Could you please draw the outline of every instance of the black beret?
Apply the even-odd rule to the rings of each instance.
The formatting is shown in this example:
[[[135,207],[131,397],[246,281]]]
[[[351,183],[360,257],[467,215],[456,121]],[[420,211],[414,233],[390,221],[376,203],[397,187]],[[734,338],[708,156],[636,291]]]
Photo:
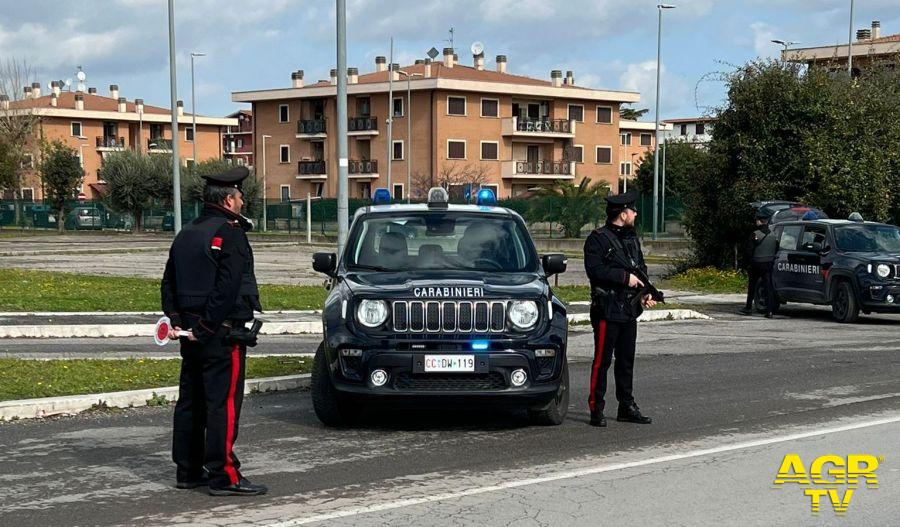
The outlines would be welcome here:
[[[605,198],[607,203],[607,210],[611,212],[618,212],[628,208],[635,209],[635,203],[639,196],[638,190],[632,189],[629,191],[614,195],[610,195]]]
[[[212,175],[206,175],[200,176],[206,180],[206,185],[211,185],[227,187],[232,187],[240,189],[243,181],[245,179],[249,176],[249,169],[243,166],[237,166],[223,173]]]

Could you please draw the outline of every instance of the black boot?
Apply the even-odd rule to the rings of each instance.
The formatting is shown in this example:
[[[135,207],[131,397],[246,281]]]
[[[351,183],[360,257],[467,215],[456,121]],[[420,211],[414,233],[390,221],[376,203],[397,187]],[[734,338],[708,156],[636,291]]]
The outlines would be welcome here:
[[[618,412],[617,421],[625,422],[629,422],[641,424],[650,424],[653,420],[649,417],[643,416],[638,407],[634,402],[629,405],[624,407],[620,406]]]
[[[593,410],[590,415],[590,425],[598,427],[607,427],[607,421],[602,411],[593,412]]]
[[[209,488],[209,494],[213,496],[252,496],[265,494],[268,491],[266,486],[257,484],[253,484],[245,478],[241,478],[237,484],[224,487],[220,487],[216,488],[212,487]]]
[[[747,316],[752,315],[752,308],[750,307],[745,307],[740,309],[738,313],[741,315],[743,315]]]
[[[177,477],[176,488],[181,489],[192,489],[209,485],[209,480],[208,475],[205,471],[198,476],[190,477],[191,476],[183,477]]]

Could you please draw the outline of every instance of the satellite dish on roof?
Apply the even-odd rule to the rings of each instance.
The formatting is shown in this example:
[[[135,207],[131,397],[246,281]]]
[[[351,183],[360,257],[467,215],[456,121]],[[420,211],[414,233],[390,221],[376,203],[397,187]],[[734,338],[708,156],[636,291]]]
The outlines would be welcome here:
[[[76,73],[76,77],[78,81],[82,82],[85,80],[86,76],[84,72],[83,71],[79,71]]]
[[[64,82],[62,81],[65,87],[68,88],[71,86],[72,80],[70,79],[66,79]]]
[[[471,48],[470,48],[473,55],[480,55],[484,52],[484,47],[483,43],[479,41],[476,41],[471,44]]]
[[[433,60],[439,55],[439,51],[436,48],[432,47],[427,53],[428,56]]]

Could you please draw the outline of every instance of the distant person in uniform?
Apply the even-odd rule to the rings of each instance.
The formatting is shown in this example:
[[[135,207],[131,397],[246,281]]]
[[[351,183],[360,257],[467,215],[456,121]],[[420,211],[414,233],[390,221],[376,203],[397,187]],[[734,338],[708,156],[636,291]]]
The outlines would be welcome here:
[[[607,197],[607,219],[605,225],[591,232],[584,245],[584,265],[592,290],[590,317],[594,333],[594,356],[591,372],[589,399],[590,425],[604,427],[608,425],[604,414],[608,371],[615,358],[614,375],[618,405],[617,420],[649,425],[653,420],[642,414],[633,397],[633,375],[637,330],[637,319],[645,307],[652,307],[656,303],[648,293],[636,303],[631,302],[644,284],[631,270],[639,268],[646,277],[647,269],[635,229],[637,191],[632,191]]]
[[[753,305],[760,280],[763,284],[765,312],[766,318],[772,318],[775,310],[775,299],[774,284],[772,279],[773,273],[773,265],[778,247],[778,242],[775,235],[769,228],[769,222],[770,216],[763,211],[759,211],[756,216],[756,229],[752,234],[748,244],[748,289],[745,307],[738,312],[743,315],[751,315],[753,311]]]
[[[244,379],[247,342],[245,324],[254,318],[254,311],[261,311],[251,249],[246,233],[252,226],[240,213],[243,205],[242,181],[250,174],[246,167],[237,167],[221,174],[205,177],[204,205],[200,216],[182,229],[172,244],[161,285],[162,309],[172,322],[171,339],[183,328],[190,334],[181,338],[182,363],[179,394],[174,414],[173,459],[177,466],[176,488],[187,489],[208,486],[209,494],[219,496],[265,494],[266,486],[251,483],[239,473],[240,463],[233,450],[237,435],[244,390]]]

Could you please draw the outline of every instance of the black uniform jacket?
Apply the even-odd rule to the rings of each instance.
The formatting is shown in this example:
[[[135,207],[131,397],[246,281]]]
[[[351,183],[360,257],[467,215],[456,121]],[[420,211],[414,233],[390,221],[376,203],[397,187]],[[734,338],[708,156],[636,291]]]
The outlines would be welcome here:
[[[245,218],[222,207],[206,203],[200,216],[181,230],[172,245],[161,284],[162,311],[170,318],[172,325],[192,330],[199,342],[206,342],[225,322],[252,320],[254,311],[261,311],[258,289],[253,270],[253,254],[245,232],[252,227]]]
[[[593,304],[592,309],[600,318],[616,322],[629,322],[636,319],[643,311],[642,307],[632,305],[631,300],[638,290],[628,287],[628,278],[631,273],[621,260],[632,262],[646,274],[647,270],[639,240],[634,229],[621,227],[608,223],[602,227],[591,232],[584,245],[584,260],[585,270],[591,284]],[[598,302],[596,290],[606,290],[609,294],[604,301]],[[618,243],[613,243],[604,231],[613,234]]]

